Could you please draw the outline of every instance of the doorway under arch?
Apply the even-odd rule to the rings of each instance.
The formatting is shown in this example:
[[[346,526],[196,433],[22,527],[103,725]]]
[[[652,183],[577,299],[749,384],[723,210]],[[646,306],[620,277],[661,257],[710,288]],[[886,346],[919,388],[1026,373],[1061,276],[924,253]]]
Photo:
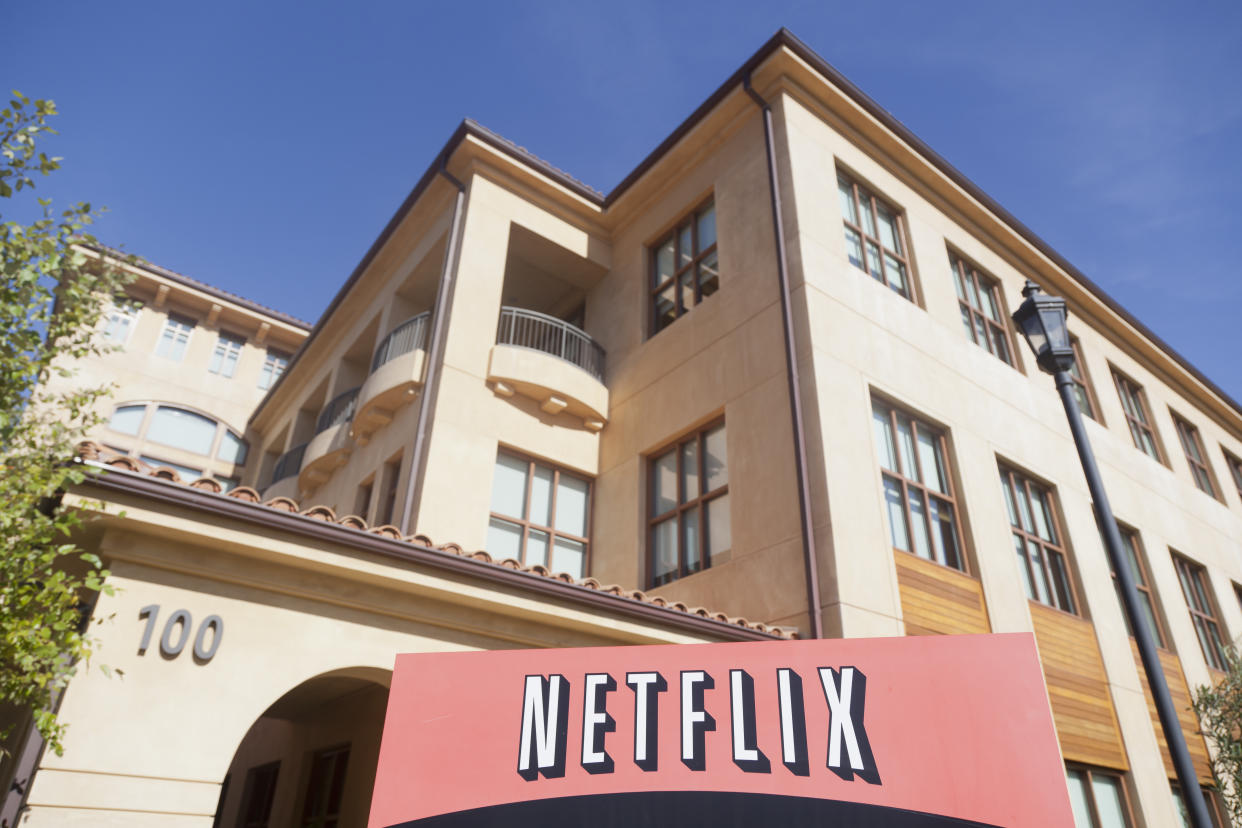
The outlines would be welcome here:
[[[360,667],[323,673],[299,684],[270,705],[255,721],[238,746],[224,780],[213,826],[220,828],[267,828],[271,826],[297,826],[301,828],[341,828],[365,825],[367,821],[392,671]]]

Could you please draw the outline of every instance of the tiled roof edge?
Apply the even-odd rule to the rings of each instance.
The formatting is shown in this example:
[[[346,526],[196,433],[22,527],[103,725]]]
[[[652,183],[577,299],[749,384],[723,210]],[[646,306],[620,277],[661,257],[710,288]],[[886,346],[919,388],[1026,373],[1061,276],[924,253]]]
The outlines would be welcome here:
[[[88,440],[78,445],[78,459],[111,472],[88,476],[87,483],[98,487],[144,493],[192,506],[207,507],[269,526],[288,521],[283,527],[321,536],[326,529],[337,543],[368,546],[374,551],[456,569],[529,588],[554,591],[560,597],[593,603],[605,603],[609,609],[648,617],[705,632],[745,639],[797,638],[797,631],[687,605],[616,585],[605,585],[590,577],[579,580],[566,573],[554,573],[540,565],[528,567],[513,559],[495,560],[487,551],[466,551],[453,542],[436,545],[424,535],[404,537],[395,526],[368,526],[363,518],[353,515],[338,517],[332,509],[320,505],[303,508],[291,498],[280,497],[264,502],[257,490],[241,486],[225,494],[219,481],[206,477],[185,483],[173,468],[149,465],[135,458],[109,451]]]

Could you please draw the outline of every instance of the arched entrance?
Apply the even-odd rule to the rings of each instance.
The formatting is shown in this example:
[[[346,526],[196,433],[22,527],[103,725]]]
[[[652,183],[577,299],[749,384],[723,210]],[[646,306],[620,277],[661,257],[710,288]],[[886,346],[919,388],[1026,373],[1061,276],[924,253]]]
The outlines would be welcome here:
[[[360,667],[328,672],[305,681],[279,698],[254,722],[236,750],[223,785],[214,825],[220,828],[266,828],[270,826],[298,826],[302,828],[342,828],[366,825],[391,677],[391,671]]]

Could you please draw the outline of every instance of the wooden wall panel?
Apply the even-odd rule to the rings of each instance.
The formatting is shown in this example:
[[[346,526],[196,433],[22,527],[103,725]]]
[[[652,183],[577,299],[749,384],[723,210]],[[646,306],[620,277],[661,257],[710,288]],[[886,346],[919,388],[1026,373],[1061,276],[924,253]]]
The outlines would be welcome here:
[[[978,580],[968,575],[905,552],[894,551],[901,596],[902,611],[907,635],[989,633],[990,629],[981,585]]]
[[[1177,711],[1182,730],[1197,775],[1205,785],[1213,785],[1206,742],[1199,732],[1199,721],[1191,706],[1191,694],[1178,655],[1160,649],[1158,653],[1174,707]],[[1131,639],[1131,646],[1148,705],[1153,726],[1167,774],[1172,780],[1176,775],[1156,709],[1135,641]]]
[[[1057,732],[1065,760],[1120,770],[1129,770],[1126,755],[1093,625],[1089,621],[1031,601],[1030,610]]]

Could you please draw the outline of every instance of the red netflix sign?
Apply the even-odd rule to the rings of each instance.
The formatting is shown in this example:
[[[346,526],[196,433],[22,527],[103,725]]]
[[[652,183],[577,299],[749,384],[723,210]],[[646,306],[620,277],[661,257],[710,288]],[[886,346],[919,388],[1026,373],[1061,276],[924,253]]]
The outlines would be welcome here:
[[[1032,635],[1003,635],[399,655],[393,679],[370,821],[371,828],[550,824],[719,826],[780,822],[919,828],[923,826],[1072,826],[1064,775]]]

